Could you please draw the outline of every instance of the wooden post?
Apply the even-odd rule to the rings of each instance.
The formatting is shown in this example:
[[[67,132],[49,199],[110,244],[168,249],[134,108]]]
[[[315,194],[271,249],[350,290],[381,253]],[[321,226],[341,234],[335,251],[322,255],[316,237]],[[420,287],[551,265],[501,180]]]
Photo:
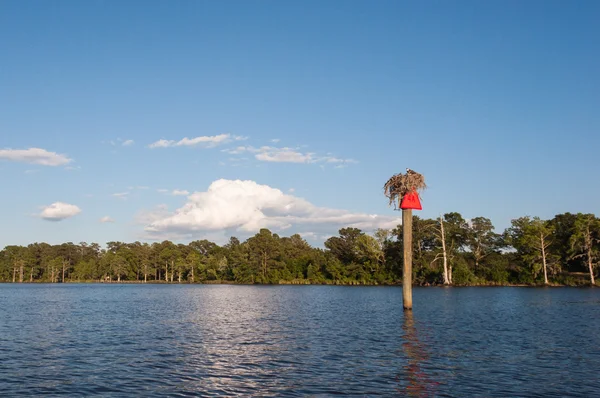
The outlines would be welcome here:
[[[403,239],[403,249],[404,254],[402,291],[403,289],[403,307],[405,311],[412,311],[412,209],[402,209]]]

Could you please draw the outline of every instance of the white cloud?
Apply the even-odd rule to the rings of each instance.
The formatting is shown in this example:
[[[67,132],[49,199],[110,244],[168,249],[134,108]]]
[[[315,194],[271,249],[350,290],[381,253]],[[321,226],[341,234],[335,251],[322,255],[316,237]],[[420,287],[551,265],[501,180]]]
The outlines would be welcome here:
[[[112,196],[118,198],[122,199],[126,199],[129,194],[129,192],[122,192],[118,193],[113,193]]]
[[[129,139],[129,140],[124,141],[122,144],[122,146],[132,146],[134,144],[134,140]]]
[[[203,144],[209,146],[218,144],[229,139],[231,137],[227,134],[220,134],[222,135],[210,136],[201,136],[193,138],[189,138],[185,137],[183,139],[176,143],[176,146],[195,146],[199,144]]]
[[[177,189],[172,191],[172,195],[177,196],[184,196],[189,195],[189,191],[185,190],[177,190]]]
[[[263,147],[260,152],[255,155],[256,159],[259,160],[269,162],[278,162],[301,163],[313,163],[316,161],[314,153],[302,153],[295,150],[291,148],[283,147],[285,148]]]
[[[314,161],[314,154],[310,153],[303,153],[299,152],[295,149],[286,147],[281,148],[268,146],[264,146],[257,148],[250,146],[239,146],[235,148],[225,149],[223,151],[230,154],[240,154],[246,152],[250,152],[255,154],[255,158],[258,160],[270,162],[281,162],[304,163],[310,163]]]
[[[186,204],[173,212],[169,212],[165,207],[145,214],[146,225],[145,230],[150,236],[159,237],[169,236],[188,237],[221,231],[231,234],[244,234],[249,235],[255,233],[261,228],[269,228],[276,232],[286,230],[286,233],[296,233],[335,234],[340,227],[354,227],[369,231],[379,228],[395,228],[400,222],[400,218],[351,212],[346,210],[318,207],[303,199],[289,194],[284,194],[281,190],[252,181],[230,180],[221,179],[213,182],[205,192],[195,192],[189,196]]]
[[[275,143],[281,142],[279,141],[281,140],[277,138],[275,139],[271,139],[270,142]]]
[[[353,159],[345,159],[334,157],[329,154],[326,156],[319,156],[315,153],[311,152],[302,152],[297,148],[283,147],[263,146],[259,148],[251,146],[240,146],[233,148],[224,149],[221,151],[234,155],[241,154],[247,152],[254,153],[255,158],[260,161],[268,162],[299,163],[309,164],[316,163],[343,164],[357,163],[357,161]]]
[[[108,216],[106,216],[102,217],[99,221],[102,223],[112,223],[114,222],[114,218],[113,220],[112,218]]]
[[[78,206],[66,203],[60,202],[56,202],[48,206],[45,206],[39,216],[44,219],[50,221],[60,221],[74,216],[80,213],[82,211]]]
[[[209,136],[200,136],[192,138],[185,137],[178,141],[161,139],[149,145],[149,148],[161,148],[183,146],[197,146],[212,147],[229,142],[243,140],[247,139],[247,137],[235,136],[232,137],[230,134],[219,134],[221,135]]]
[[[149,145],[149,148],[159,148],[173,146],[173,145],[175,142],[176,141],[168,140],[161,139]]]
[[[232,148],[223,149],[222,152],[225,152],[229,154],[240,154],[245,152],[249,150],[247,149],[252,147],[238,146],[238,147]]]
[[[169,216],[168,206],[165,204],[161,204],[150,210],[144,210],[137,214],[135,218],[136,222],[140,224],[146,225],[165,218]]]
[[[323,157],[321,160],[327,163],[345,164],[352,163],[358,163],[356,160],[352,159],[343,159],[331,156],[325,156],[327,157]]]
[[[70,163],[72,160],[64,155],[53,152],[50,152],[44,149],[38,148],[31,148],[27,149],[0,149],[0,159],[11,161],[42,165],[47,166],[58,166]]]

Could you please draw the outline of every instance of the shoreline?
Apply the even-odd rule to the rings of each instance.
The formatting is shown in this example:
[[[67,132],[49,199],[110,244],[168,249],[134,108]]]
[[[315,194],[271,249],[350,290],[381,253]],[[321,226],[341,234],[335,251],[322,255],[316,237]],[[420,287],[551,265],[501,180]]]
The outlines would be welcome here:
[[[108,285],[219,285],[242,286],[334,286],[359,287],[402,287],[402,283],[386,283],[382,284],[374,283],[347,283],[343,282],[321,283],[312,283],[308,281],[281,281],[278,283],[243,283],[232,281],[218,281],[188,282],[142,281],[113,281],[83,280],[81,281],[49,282],[43,281],[26,281],[20,282],[0,281],[0,285],[39,285],[43,284],[52,285],[60,285],[64,284],[69,285],[87,284]],[[588,284],[574,284],[570,285],[564,284],[537,284],[533,285],[525,284],[461,284],[445,285],[441,284],[419,285],[412,285],[413,288],[454,288],[477,287],[481,288],[502,287],[543,288],[594,288],[600,286]]]

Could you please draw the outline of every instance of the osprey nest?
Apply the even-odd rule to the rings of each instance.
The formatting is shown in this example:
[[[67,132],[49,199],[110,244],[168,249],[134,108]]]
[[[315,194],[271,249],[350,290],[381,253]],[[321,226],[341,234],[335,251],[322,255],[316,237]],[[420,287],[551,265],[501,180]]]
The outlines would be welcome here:
[[[412,191],[422,190],[427,188],[424,177],[423,175],[407,168],[406,174],[399,173],[392,176],[384,185],[384,195],[389,198],[389,205],[396,204],[396,199],[399,207],[403,197],[409,192]]]

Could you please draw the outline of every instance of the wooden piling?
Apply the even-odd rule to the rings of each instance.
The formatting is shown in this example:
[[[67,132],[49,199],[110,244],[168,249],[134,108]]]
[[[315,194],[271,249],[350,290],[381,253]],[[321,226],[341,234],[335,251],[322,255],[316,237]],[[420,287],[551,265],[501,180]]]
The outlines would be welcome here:
[[[403,298],[403,307],[405,311],[412,311],[412,209],[403,209],[402,212],[403,236],[403,280],[402,284]]]

